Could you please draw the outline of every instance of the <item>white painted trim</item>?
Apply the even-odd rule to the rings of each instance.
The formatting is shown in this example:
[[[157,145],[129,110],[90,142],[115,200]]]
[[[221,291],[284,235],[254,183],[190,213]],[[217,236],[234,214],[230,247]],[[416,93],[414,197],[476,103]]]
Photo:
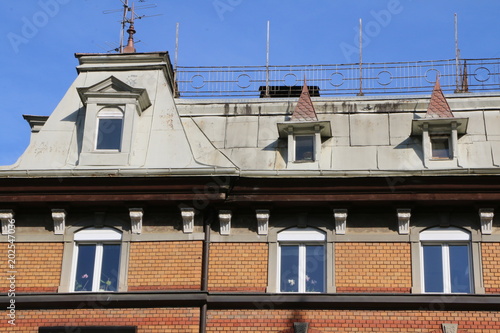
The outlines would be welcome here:
[[[317,229],[311,228],[290,228],[278,233],[277,238],[278,241],[294,241],[299,242],[320,241],[326,241],[326,233]]]
[[[74,233],[74,241],[122,241],[122,233],[114,229],[108,228],[87,228]]]
[[[420,241],[438,241],[442,242],[449,241],[471,241],[471,234],[467,231],[463,229],[452,227],[444,228],[438,227],[427,229],[420,233]]]

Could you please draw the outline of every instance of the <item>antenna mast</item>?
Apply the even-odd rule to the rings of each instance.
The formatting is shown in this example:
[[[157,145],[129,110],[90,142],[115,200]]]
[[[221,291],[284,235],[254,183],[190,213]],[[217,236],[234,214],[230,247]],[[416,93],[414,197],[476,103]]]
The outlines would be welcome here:
[[[132,6],[129,5],[129,0],[120,0],[124,9],[107,10],[102,12],[105,14],[109,14],[118,12],[122,12],[121,26],[120,33],[120,42],[119,47],[116,48],[115,51],[119,51],[119,53],[123,53],[125,48],[125,33],[128,32],[133,35],[135,32],[134,27],[134,23],[135,19],[141,19],[147,17],[158,16],[163,14],[149,15],[144,15],[138,16],[135,12],[136,9],[144,9],[155,8],[158,6],[155,4],[148,4],[144,5],[136,6],[132,3]],[[130,26],[128,29],[126,28],[127,22]],[[127,17],[129,12],[131,12],[130,18]],[[147,0],[139,0],[139,2],[144,2]]]

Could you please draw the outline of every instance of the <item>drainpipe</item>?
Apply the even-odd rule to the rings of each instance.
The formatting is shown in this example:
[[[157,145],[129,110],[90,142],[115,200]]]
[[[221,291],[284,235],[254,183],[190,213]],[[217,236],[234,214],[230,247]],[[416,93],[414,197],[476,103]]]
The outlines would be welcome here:
[[[204,223],[204,234],[205,236],[203,246],[202,268],[201,285],[201,291],[208,294],[208,282],[209,262],[210,236],[211,224],[214,215],[213,211],[210,211]],[[206,333],[207,317],[207,310],[208,306],[206,301],[202,306],[200,310],[200,322],[199,333]]]

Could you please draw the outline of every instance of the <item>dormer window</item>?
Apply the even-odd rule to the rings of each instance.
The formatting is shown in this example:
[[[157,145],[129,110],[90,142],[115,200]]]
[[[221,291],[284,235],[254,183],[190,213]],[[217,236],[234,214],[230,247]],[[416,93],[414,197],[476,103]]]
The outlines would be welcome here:
[[[444,159],[448,160],[452,157],[450,149],[451,146],[450,142],[451,140],[450,135],[430,135],[431,155],[434,160]]]
[[[142,114],[151,104],[146,89],[132,87],[112,76],[92,86],[84,88],[76,88],[85,107],[85,120],[81,150],[79,157],[79,165],[107,166],[128,165],[131,149],[134,124]]]
[[[122,137],[123,121],[123,114],[121,110],[117,108],[105,108],[98,113],[97,122],[98,122],[97,127],[96,150],[108,150],[119,151],[121,148]]]
[[[315,162],[315,146],[314,142],[315,140],[314,135],[297,135],[293,138],[295,138],[295,151],[294,162]]]
[[[312,169],[319,168],[319,163],[321,156],[322,137],[331,137],[331,126],[329,121],[319,121],[310,97],[309,89],[304,79],[304,83],[299,100],[290,119],[282,123],[278,123],[279,138],[287,139],[288,146],[287,161],[287,168],[294,169],[299,169],[303,168]]]
[[[422,140],[423,156],[423,163],[426,168],[450,168],[458,166],[458,136],[466,134],[468,118],[455,118],[449,105],[440,87],[438,78],[434,87],[426,114],[424,118],[414,119],[412,123],[412,136],[421,136]]]

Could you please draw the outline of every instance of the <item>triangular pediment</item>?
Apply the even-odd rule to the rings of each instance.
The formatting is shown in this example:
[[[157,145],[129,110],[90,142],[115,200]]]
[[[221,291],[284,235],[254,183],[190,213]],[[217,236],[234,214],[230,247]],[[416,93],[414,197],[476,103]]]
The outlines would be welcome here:
[[[140,113],[151,105],[151,102],[146,89],[132,87],[113,76],[111,76],[106,79],[89,87],[83,87],[77,88],[78,93],[83,103],[86,105],[89,98],[93,97],[96,98],[114,98],[118,99],[129,98],[135,99],[138,103],[138,112]]]
[[[110,77],[94,85],[85,89],[89,92],[103,92],[101,93],[110,92],[133,92],[140,89],[133,88],[122,81],[111,75]]]

